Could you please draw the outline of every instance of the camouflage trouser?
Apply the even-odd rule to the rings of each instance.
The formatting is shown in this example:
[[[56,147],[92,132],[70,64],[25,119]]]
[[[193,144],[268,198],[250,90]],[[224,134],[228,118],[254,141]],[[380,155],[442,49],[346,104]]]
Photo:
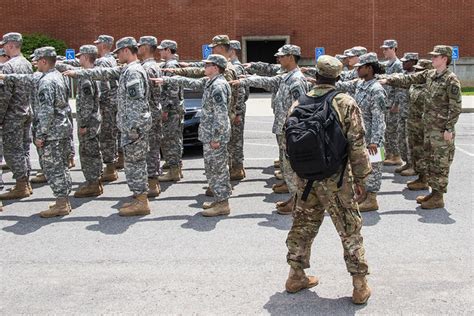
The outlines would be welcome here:
[[[288,158],[286,154],[286,139],[284,134],[276,135],[279,148],[279,155],[281,159],[280,168],[291,195],[296,194],[298,189],[297,186],[297,175],[293,170],[291,166]]]
[[[118,155],[118,131],[116,119],[117,113],[117,106],[113,99],[109,99],[108,101],[100,101],[100,110],[102,118],[101,126],[100,139],[100,145],[103,159],[103,163],[107,164],[116,162]]]
[[[398,135],[397,131],[399,123],[399,113],[393,113],[388,109],[386,109],[385,114],[385,121],[386,125],[385,136],[385,146],[386,154],[399,155],[400,153],[398,141]]]
[[[428,179],[428,183],[434,191],[445,193],[447,192],[449,173],[450,166],[454,158],[455,148],[454,139],[450,141],[445,141],[443,135],[444,131],[433,129],[430,125],[430,130],[424,129],[424,150],[425,154],[423,159],[423,163],[426,167]]]
[[[221,143],[219,149],[212,149],[210,144],[203,144],[203,152],[205,172],[209,187],[214,194],[215,200],[218,202],[226,200],[230,197],[232,191],[230,181],[230,176],[227,161],[228,163],[228,157],[227,144]]]
[[[162,128],[161,115],[152,114],[153,118],[152,127],[149,132],[149,150],[147,154],[147,167],[148,177],[151,178],[157,177],[159,175],[160,167],[160,144],[162,136]]]
[[[166,161],[169,166],[178,167],[180,164],[183,152],[183,123],[184,115],[177,113],[169,112],[167,120],[163,121],[163,137],[161,141],[162,154]]]
[[[102,157],[100,147],[99,134],[92,137],[87,134],[83,136],[79,135],[79,152],[82,171],[87,182],[93,182],[98,181],[102,173]]]
[[[72,112],[69,113],[69,118],[71,125],[72,128],[71,129],[69,137],[70,151],[69,158],[73,158],[75,157],[75,153],[74,134],[74,120],[72,114]]]
[[[69,138],[64,138],[66,139],[45,141],[44,145],[41,149],[42,153],[41,157],[43,169],[43,171],[46,177],[55,197],[57,198],[66,197],[70,194],[72,186],[72,181],[68,166],[68,160],[70,157],[70,143]]]
[[[122,132],[122,136],[121,141],[124,153],[124,169],[128,186],[130,190],[136,195],[142,194],[148,192],[148,177],[146,157],[149,149],[148,138],[148,133],[141,134],[138,139],[131,141],[127,134]]]
[[[410,152],[408,147],[407,130],[407,118],[402,116],[400,116],[398,132],[399,141],[399,145],[400,155],[402,159],[403,160],[408,163],[411,163],[411,152]]]
[[[377,162],[375,163],[371,163],[372,169],[372,171],[367,178],[366,183],[366,188],[367,192],[377,192],[380,190],[382,179],[382,174],[383,162]]]
[[[408,143],[409,149],[411,156],[411,161],[415,171],[419,174],[425,174],[424,167],[422,163],[424,152],[424,133],[423,112],[423,108],[417,109],[416,103],[410,107],[409,116],[407,122]]]
[[[42,162],[42,158],[43,152],[42,148],[40,148],[35,146],[35,147],[37,151],[38,157],[40,168],[40,170],[43,170]],[[33,140],[36,140],[36,132],[35,134],[36,128],[35,124],[32,124],[32,130],[31,128]]]
[[[31,142],[31,136],[30,132],[31,122],[29,118],[26,117],[20,120],[5,120],[3,127],[3,152],[6,163],[11,168],[14,179],[19,179],[29,175],[31,165],[29,157],[29,150]]]
[[[357,205],[353,200],[354,191],[352,184],[352,177],[348,176],[347,170],[342,187],[338,190],[337,185],[340,174],[337,174],[321,182],[315,182],[311,191],[306,201],[301,201],[301,196],[304,189],[305,182],[301,181],[293,214],[293,224],[286,241],[288,249],[287,261],[290,266],[296,269],[305,269],[310,267],[310,259],[312,243],[318,232],[324,218],[325,209],[328,212],[341,239],[344,252],[343,256],[346,263],[347,270],[353,275],[364,275],[368,274],[368,266],[365,256],[365,250],[363,244],[363,239],[361,234],[362,220]]]
[[[243,114],[241,117],[241,124],[237,125],[231,124],[231,136],[230,140],[228,144],[228,148],[230,161],[230,166],[233,168],[237,166],[243,166],[244,160],[244,137],[245,117]]]

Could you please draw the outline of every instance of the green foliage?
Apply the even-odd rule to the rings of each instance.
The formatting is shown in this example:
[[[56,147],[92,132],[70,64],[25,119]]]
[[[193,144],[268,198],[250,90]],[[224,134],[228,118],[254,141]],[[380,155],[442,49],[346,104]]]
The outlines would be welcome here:
[[[56,51],[58,55],[65,55],[65,51],[67,47],[66,43],[64,41],[53,38],[43,34],[37,33],[32,34],[27,34],[23,35],[22,53],[25,57],[29,59],[29,56],[33,53],[35,49],[46,46],[50,46],[55,47]]]
[[[462,87],[461,90],[462,90],[462,94],[465,95],[474,95],[474,87]]]

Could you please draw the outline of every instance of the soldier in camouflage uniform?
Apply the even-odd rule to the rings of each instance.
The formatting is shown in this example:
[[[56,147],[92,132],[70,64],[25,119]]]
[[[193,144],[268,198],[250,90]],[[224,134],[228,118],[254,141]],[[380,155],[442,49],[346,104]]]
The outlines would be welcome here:
[[[166,162],[167,168],[170,170],[165,174],[159,177],[159,181],[179,181],[181,178],[181,160],[183,153],[183,128],[185,111],[183,90],[180,86],[168,84],[164,84],[162,87],[161,99],[162,113],[162,130],[163,136],[161,142],[161,150]],[[158,47],[161,58],[165,62],[159,66],[163,69],[174,69],[180,67],[176,58],[177,42],[170,40],[163,40]],[[172,76],[171,72],[164,72],[163,75],[168,76]]]
[[[100,143],[104,166],[102,181],[107,182],[118,180],[117,168],[123,167],[123,162],[118,160],[118,148],[119,138],[117,124],[117,92],[118,86],[116,78],[111,80],[102,80],[100,83],[100,108],[102,120],[100,135]],[[108,68],[116,67],[117,63],[114,56],[111,51],[114,40],[113,36],[105,35],[100,35],[94,43],[97,47],[99,56],[95,63],[97,67]]]
[[[356,304],[365,304],[370,296],[370,289],[367,283],[366,276],[369,272],[361,233],[362,219],[357,207],[357,201],[365,196],[364,182],[371,170],[364,139],[365,132],[362,113],[355,100],[346,94],[341,93],[335,96],[331,104],[338,114],[342,129],[349,143],[348,154],[349,159],[346,167],[342,169],[344,173],[342,187],[338,187],[341,171],[326,179],[319,181],[315,181],[306,201],[302,201],[301,197],[306,185],[306,180],[298,178],[298,196],[293,214],[293,224],[286,241],[288,249],[287,261],[291,268],[286,283],[286,290],[291,293],[318,285],[318,277],[306,276],[304,269],[310,268],[310,259],[312,243],[318,232],[324,218],[324,212],[328,212],[341,239],[344,250],[344,258],[348,272],[352,275],[354,288],[352,297],[352,301]],[[311,97],[322,96],[334,90],[334,85],[342,70],[342,64],[334,57],[323,55],[317,61],[317,84],[307,95]]]
[[[29,177],[31,166],[29,155],[30,145],[32,141],[31,136],[31,123],[32,119],[31,106],[31,86],[27,85],[16,86],[12,82],[0,85],[0,125],[2,125],[4,158],[8,166],[11,168],[16,184],[10,191],[0,195],[0,199],[4,200],[13,199],[18,199],[30,196],[33,192],[29,181]],[[0,45],[4,45],[4,49],[11,58],[3,66],[2,72],[5,74],[31,74],[33,73],[31,64],[21,55],[22,35],[18,33],[8,33],[3,36],[3,40]]]
[[[347,58],[347,64],[350,69],[342,72],[340,78],[341,81],[348,81],[353,80],[358,78],[358,74],[357,70],[355,66],[360,60],[360,56],[367,54],[367,49],[364,47],[360,46],[356,46],[346,51],[345,50],[345,55]]]
[[[161,94],[161,87],[156,85],[150,85],[149,104],[152,117],[152,127],[149,133],[149,151],[147,155],[148,181],[149,190],[148,193],[148,197],[158,197],[161,191],[158,179],[160,168],[160,144],[162,136],[162,107],[160,102]],[[156,37],[152,36],[144,36],[139,39],[139,49],[138,54],[144,68],[147,73],[149,78],[158,78],[163,76],[160,68],[154,57],[158,45]]]
[[[424,124],[423,115],[425,106],[430,100],[430,95],[426,84],[414,84],[409,87],[410,103],[407,124],[408,144],[411,155],[411,160],[415,171],[418,175],[418,179],[408,182],[407,187],[411,190],[422,190],[427,188],[426,170],[423,164],[424,150]],[[432,64],[430,60],[424,59],[420,59],[414,67],[418,72],[423,71],[428,69],[432,69]]]
[[[429,195],[417,197],[417,201],[423,209],[444,208],[444,194],[447,190],[450,166],[454,158],[455,146],[455,125],[462,110],[462,99],[460,82],[456,75],[448,69],[452,57],[452,46],[438,45],[430,52],[434,69],[407,75],[394,75],[382,80],[382,83],[403,88],[408,88],[413,84],[426,84],[430,95],[430,102],[426,103],[423,120],[424,124],[424,148],[425,154],[423,162],[426,166],[427,182],[423,185],[432,187],[432,191]]]
[[[336,86],[339,90],[352,92],[355,96],[356,101],[361,110],[363,116],[363,120],[366,130],[365,139],[369,153],[375,155],[384,145],[385,124],[384,117],[384,111],[387,101],[387,95],[385,90],[375,78],[375,74],[381,74],[383,71],[375,53],[370,53],[360,56],[360,62],[355,64],[360,79],[343,82],[338,82]],[[371,164],[372,166],[372,171],[367,180],[367,197],[359,206],[360,212],[378,210],[377,193],[381,188],[383,162],[375,162]]]
[[[203,216],[212,216],[227,215],[230,213],[230,209],[228,200],[232,192],[228,167],[227,168],[228,156],[227,145],[230,139],[231,133],[231,129],[228,111],[228,107],[231,97],[231,89],[223,75],[228,65],[228,60],[224,56],[216,54],[212,54],[202,63],[205,63],[205,78],[195,79],[180,77],[164,77],[161,79],[155,79],[156,83],[178,84],[186,88],[197,90],[204,90],[202,101],[202,112],[201,121],[199,126],[198,137],[203,144],[203,149],[205,172],[209,185],[210,190],[213,192],[215,198],[213,202],[207,202],[203,204],[204,211],[202,212]]]
[[[77,82],[77,94],[76,101],[78,130],[79,148],[81,166],[86,182],[75,192],[74,197],[81,198],[98,196],[103,194],[103,187],[100,180],[102,172],[102,159],[99,136],[101,124],[100,105],[100,91],[99,82],[92,80],[87,77],[80,77]],[[98,56],[98,51],[96,46],[92,45],[81,45],[78,55],[80,64],[84,69],[89,69],[94,68],[94,64]],[[72,70],[79,70],[74,67],[60,63],[56,63],[56,68],[61,71]]]
[[[3,48],[0,48],[0,73],[2,73],[3,65],[3,64],[9,60],[9,56],[8,56]],[[3,163],[3,147],[2,132],[0,128],[0,130],[0,163]],[[3,181],[0,174],[0,183],[3,188]]]
[[[384,165],[401,165],[402,162],[400,154],[398,130],[400,113],[400,107],[404,97],[404,92],[402,89],[398,89],[388,86],[383,86],[386,90],[388,97],[387,107],[385,111],[386,130],[385,135],[386,142],[385,146],[386,152],[386,160],[384,161]],[[384,57],[388,60],[385,67],[386,74],[402,73],[403,69],[402,62],[397,57],[396,53],[398,45],[397,41],[392,39],[384,41],[382,46]]]
[[[253,76],[238,80],[232,84],[262,88],[270,91],[278,89],[274,100],[275,107],[274,111],[275,117],[272,132],[277,135],[277,139],[282,158],[281,169],[286,183],[273,188],[276,193],[285,192],[287,187],[291,195],[290,199],[282,203],[277,203],[277,211],[281,214],[290,214],[294,201],[293,197],[297,190],[296,183],[296,175],[293,171],[285,154],[286,147],[284,133],[284,124],[286,120],[289,109],[293,102],[297,101],[299,97],[307,92],[308,86],[305,78],[298,66],[298,61],[301,55],[301,48],[295,45],[285,45],[277,53],[281,65],[287,72],[284,74],[272,77]]]
[[[148,177],[146,160],[148,149],[148,134],[152,124],[152,120],[149,105],[149,80],[146,72],[140,63],[137,56],[138,49],[136,40],[132,37],[125,37],[117,41],[115,51],[123,67],[104,68],[98,67],[91,69],[65,72],[65,75],[73,77],[88,77],[94,80],[118,80],[118,92],[117,96],[118,106],[117,125],[121,132],[121,142],[124,151],[125,165],[125,174],[129,188],[133,193],[133,201],[124,205],[119,209],[119,215],[124,216],[145,215],[150,214],[149,202],[147,197],[148,185]]]
[[[26,75],[30,78],[24,81],[23,86],[30,86],[33,82],[37,82],[37,92],[36,99],[34,103],[38,105],[34,120],[37,124],[35,128],[35,145],[41,149],[41,164],[45,173],[56,200],[55,204],[51,205],[49,209],[40,213],[40,217],[50,217],[67,215],[72,210],[68,198],[71,190],[72,182],[68,167],[68,162],[70,155],[70,135],[72,131],[72,125],[70,120],[71,110],[68,103],[68,97],[69,89],[67,82],[59,72],[55,69],[56,57],[56,53],[54,47],[44,47],[35,51],[35,55],[33,60],[37,61],[37,67],[39,71],[43,73],[38,81],[38,76],[33,75]],[[8,82],[8,74],[4,81]]]
[[[410,97],[408,89],[402,89],[403,93],[403,97],[401,99],[400,104],[399,115],[400,113],[398,130],[399,142],[400,154],[403,161],[405,161],[405,164],[396,168],[394,172],[399,173],[403,176],[412,176],[416,174],[413,168],[413,164],[411,156],[411,152],[409,150],[407,132],[407,122],[409,110],[410,101]],[[402,61],[403,65],[404,74],[410,74],[415,72],[415,68],[413,68],[416,64],[419,58],[417,53],[405,53],[403,57],[400,60]]]

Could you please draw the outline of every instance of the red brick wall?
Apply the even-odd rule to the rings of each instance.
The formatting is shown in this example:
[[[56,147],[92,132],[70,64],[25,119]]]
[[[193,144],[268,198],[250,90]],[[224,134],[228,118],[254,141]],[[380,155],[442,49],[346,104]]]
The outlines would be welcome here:
[[[100,34],[111,34],[117,39],[124,36],[155,35],[160,40],[166,38],[173,39],[178,42],[181,59],[198,59],[201,55],[201,45],[209,42],[214,34],[227,34],[232,38],[240,39],[244,36],[289,35],[291,43],[301,46],[304,58],[313,58],[314,46],[324,46],[328,54],[342,53],[345,48],[361,45],[380,54],[379,46],[385,38],[394,38],[399,41],[400,52],[413,51],[425,54],[436,44],[459,45],[461,56],[474,56],[473,0],[360,0],[356,2],[341,0],[272,1],[268,0],[227,1],[205,0],[133,0],[129,1],[115,0],[16,0],[0,2],[0,33],[15,31],[24,33],[41,32],[66,41],[69,46],[76,49],[83,44],[90,43]]]

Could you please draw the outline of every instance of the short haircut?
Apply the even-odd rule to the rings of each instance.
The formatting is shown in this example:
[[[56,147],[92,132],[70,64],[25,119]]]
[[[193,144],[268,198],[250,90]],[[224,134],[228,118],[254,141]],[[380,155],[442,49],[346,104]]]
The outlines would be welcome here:
[[[169,48],[171,53],[174,54],[178,51],[175,49]]]
[[[316,78],[317,84],[324,84],[331,85],[335,86],[335,85],[339,78],[339,76],[336,78],[330,78],[323,76],[318,73],[316,73]]]
[[[84,56],[88,59],[90,63],[94,63],[98,56],[96,55],[98,54],[84,54]]]
[[[56,60],[57,60],[56,56],[44,56],[46,57],[42,57],[38,59],[44,59],[50,66],[54,66],[56,64]]]
[[[220,74],[223,74],[226,70],[226,68],[224,68],[215,64],[212,64],[216,66],[217,66]]]
[[[372,67],[374,75],[377,74],[384,74],[385,72],[385,71],[380,63],[376,62],[372,63],[365,64],[365,66],[370,67]]]
[[[136,46],[129,46],[124,48],[128,48],[132,54],[136,55],[137,53],[138,55],[138,47]]]

